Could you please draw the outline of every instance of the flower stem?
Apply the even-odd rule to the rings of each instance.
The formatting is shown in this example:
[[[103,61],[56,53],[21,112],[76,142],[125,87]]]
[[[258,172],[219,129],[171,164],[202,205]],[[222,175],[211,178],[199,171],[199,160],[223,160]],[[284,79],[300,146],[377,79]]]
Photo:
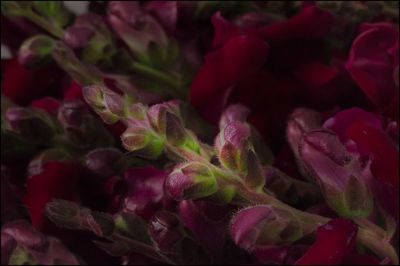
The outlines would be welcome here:
[[[60,28],[55,26],[48,22],[48,21],[37,14],[30,10],[28,10],[24,13],[24,17],[26,18],[40,27],[48,32],[55,37],[62,39],[64,34],[63,30]]]
[[[184,93],[179,89],[179,81],[174,77],[158,70],[145,65],[136,61],[131,63],[132,70],[136,72],[158,80],[164,83],[170,87],[173,91],[172,92],[173,96],[175,96],[181,99],[185,97]]]

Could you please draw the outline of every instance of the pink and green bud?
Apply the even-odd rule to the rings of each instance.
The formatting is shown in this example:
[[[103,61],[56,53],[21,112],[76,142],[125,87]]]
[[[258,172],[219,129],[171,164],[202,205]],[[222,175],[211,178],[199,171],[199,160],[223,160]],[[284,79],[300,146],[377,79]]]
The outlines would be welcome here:
[[[148,158],[155,158],[159,157],[162,153],[164,149],[165,140],[147,128],[141,127],[129,127],[121,136],[122,143],[125,149],[141,157]]]
[[[179,200],[184,199],[192,199],[201,198],[209,196],[213,194],[218,191],[218,186],[216,178],[209,167],[201,163],[192,162],[181,165],[174,170],[166,179],[165,188],[168,193],[175,199]]]
[[[159,104],[156,104],[152,106],[148,109],[148,115],[150,123],[154,130],[161,134],[165,134],[167,127],[167,120],[166,116],[168,112],[179,117],[180,117],[179,102],[175,100],[170,101]]]
[[[246,106],[239,104],[234,104],[236,105],[232,105],[228,106],[222,115],[219,122],[219,129],[222,130],[229,124],[232,122],[236,121],[245,123],[250,112],[250,111]]]
[[[102,85],[93,85],[82,88],[84,99],[103,120],[106,124],[113,124],[120,120],[125,114],[125,108],[124,97],[118,94]]]
[[[52,118],[45,112],[41,110],[36,109],[32,109],[21,107],[11,107],[6,110],[5,115],[6,128],[26,138],[34,140],[38,142],[48,141],[52,139],[58,130],[56,125]]]
[[[224,129],[220,131],[215,140],[215,146],[218,153],[219,159],[221,163],[225,168],[230,169],[241,172],[247,170],[247,159],[249,148],[249,140],[251,133],[249,126],[240,122],[234,121],[227,125]]]
[[[256,205],[241,210],[236,214],[235,214],[231,221],[230,231],[233,239],[236,244],[247,251],[251,252],[256,248],[261,246],[290,244],[299,239],[303,236],[302,228],[297,218],[290,213],[282,210],[278,210],[266,205]]]
[[[44,35],[36,35],[24,41],[19,50],[18,55],[18,59],[21,64],[29,67],[38,65],[44,63],[48,62],[51,58],[52,51],[55,44],[55,40],[48,36]]]
[[[367,185],[367,175],[369,164],[363,170],[357,157],[349,153],[339,139],[337,135],[328,131],[319,130],[310,132],[304,135],[300,144],[299,152],[302,163],[314,180],[318,183],[329,206],[341,216],[350,218],[361,217],[368,217],[373,209],[373,197]]]

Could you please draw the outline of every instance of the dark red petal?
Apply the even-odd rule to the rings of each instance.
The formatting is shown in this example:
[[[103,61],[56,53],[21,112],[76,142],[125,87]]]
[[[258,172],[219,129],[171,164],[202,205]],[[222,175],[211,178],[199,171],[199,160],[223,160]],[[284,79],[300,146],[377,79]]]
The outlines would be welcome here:
[[[31,216],[33,226],[39,229],[41,229],[44,224],[45,220],[44,212],[46,204],[52,199],[57,198],[61,199],[77,201],[78,197],[77,192],[77,182],[79,170],[74,164],[71,163],[54,161],[46,163],[42,172],[29,178],[26,185],[26,194],[24,198],[24,202]]]
[[[312,38],[320,38],[327,35],[334,22],[334,18],[331,13],[314,6],[304,8],[299,14],[292,17],[286,21],[274,23],[270,25],[258,29],[259,35],[273,46],[281,42],[299,38],[303,39]]]
[[[367,153],[372,154],[373,160],[371,166],[371,168],[373,175],[382,181],[390,184],[398,188],[399,180],[399,157],[398,150],[394,144],[390,139],[385,132],[366,123],[355,123],[348,128],[346,134],[351,139],[357,144],[357,148],[363,153]]]
[[[342,142],[346,141],[348,137],[346,133],[349,127],[357,123],[364,123],[369,125],[375,128],[380,129],[382,128],[382,121],[379,116],[356,107],[354,108],[347,109],[337,113],[336,115],[326,121],[323,125],[324,128],[327,128],[333,131],[338,135]]]
[[[190,99],[193,105],[203,113],[210,107],[210,102],[219,103],[231,86],[255,72],[265,63],[268,53],[268,45],[263,41],[253,36],[247,35],[243,35],[231,39],[220,49],[207,55],[205,63],[197,75],[192,83],[190,95]],[[205,117],[213,122],[217,122],[220,114],[216,114],[217,118]],[[219,113],[224,108],[219,108]]]
[[[396,42],[398,43],[398,31],[395,26],[389,23],[377,23],[360,26],[363,31],[355,40],[350,51],[350,55],[346,66],[352,77],[362,90],[369,98],[373,103],[379,107],[384,107],[392,101],[396,90],[396,86],[393,79],[394,61],[390,52],[395,56]]]
[[[340,263],[346,255],[353,251],[355,245],[355,241],[358,229],[356,225],[350,220],[338,218],[337,219],[333,219],[326,224],[318,228],[316,241],[305,254],[294,264],[299,265],[336,265]]]
[[[58,110],[60,106],[60,101],[52,97],[43,97],[45,98],[38,99],[31,102],[31,106],[36,108],[41,109],[51,114],[57,114]]]

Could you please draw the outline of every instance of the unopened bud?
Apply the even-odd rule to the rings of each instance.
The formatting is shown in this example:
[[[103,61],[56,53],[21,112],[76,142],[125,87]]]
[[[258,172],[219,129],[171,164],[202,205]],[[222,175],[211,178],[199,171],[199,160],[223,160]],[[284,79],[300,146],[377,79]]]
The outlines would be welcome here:
[[[220,162],[225,168],[230,169],[241,172],[247,170],[247,157],[249,148],[250,128],[245,124],[235,121],[227,125],[217,136],[215,142],[215,146],[218,152]]]
[[[36,35],[24,41],[19,50],[18,55],[18,59],[21,64],[27,66],[34,66],[39,64],[44,63],[51,59],[51,54],[55,44],[55,40],[48,36],[44,35]]]
[[[299,149],[301,162],[319,185],[326,200],[329,206],[339,214],[344,217],[368,217],[373,208],[373,198],[369,189],[363,177],[364,172],[357,157],[349,153],[336,135],[328,131],[313,131],[304,135]]]
[[[218,185],[215,177],[211,171],[206,165],[199,163],[195,162],[191,162],[183,165],[174,170],[166,179],[165,188],[173,198],[178,199],[192,199],[206,197],[211,195],[215,193],[218,189]]]
[[[259,205],[257,206],[252,206],[241,210],[231,219],[231,234],[235,243],[244,249],[251,251],[258,246],[288,244],[293,242],[299,239],[303,236],[302,229],[298,220],[290,213],[282,210],[278,210],[265,205]]]
[[[137,155],[146,158],[156,158],[161,155],[164,149],[164,139],[161,138],[149,129],[141,127],[130,127],[122,134],[121,138],[123,146],[129,151],[133,152]]]

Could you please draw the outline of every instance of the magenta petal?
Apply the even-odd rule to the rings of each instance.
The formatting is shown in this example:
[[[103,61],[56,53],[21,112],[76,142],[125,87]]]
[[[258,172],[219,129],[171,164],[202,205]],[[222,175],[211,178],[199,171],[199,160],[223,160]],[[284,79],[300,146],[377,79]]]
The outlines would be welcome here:
[[[155,168],[151,166],[141,168],[131,168],[125,171],[125,179],[128,184],[129,188],[128,196],[125,200],[125,210],[131,211],[144,218],[148,219],[161,207],[164,194],[163,189],[164,181],[167,175],[164,171]]]
[[[296,261],[295,265],[338,265],[346,255],[353,251],[355,245],[355,241],[358,229],[356,225],[350,220],[337,218],[318,228],[316,241],[310,248],[303,257]]]

